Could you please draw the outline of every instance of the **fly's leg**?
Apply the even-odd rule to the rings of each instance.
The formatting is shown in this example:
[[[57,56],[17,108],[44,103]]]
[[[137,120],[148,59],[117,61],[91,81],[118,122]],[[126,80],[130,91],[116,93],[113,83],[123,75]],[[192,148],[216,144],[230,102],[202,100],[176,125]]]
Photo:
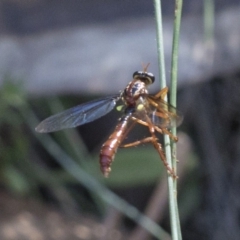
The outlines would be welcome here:
[[[155,135],[155,127],[151,122],[151,121],[147,116],[147,120],[149,121],[148,128],[149,126],[149,130],[152,136],[153,141],[152,142],[153,145],[158,152],[162,161],[164,165],[168,171],[168,172],[175,180],[177,177],[177,176],[173,168],[170,167],[166,159],[165,153],[163,147],[162,149],[162,145],[155,139],[157,139]]]
[[[153,124],[154,129],[161,134],[165,134],[169,135],[170,138],[175,142],[179,141],[178,140],[178,138],[179,137],[175,136],[165,128],[160,128],[154,125]],[[144,126],[147,126],[148,128],[149,124],[148,123],[142,120],[138,119],[134,117],[132,117],[133,120],[140,124]]]
[[[146,122],[136,118],[132,117],[132,119],[138,123],[148,127],[150,132],[152,136],[143,139],[135,142],[123,145],[122,147],[130,147],[139,145],[139,144],[151,142],[159,154],[160,157],[169,174],[174,178],[177,178],[177,176],[175,173],[174,169],[171,168],[168,163],[163,149],[161,144],[158,141],[158,139],[155,134],[155,130],[161,133],[163,133],[162,129],[158,128],[154,125],[152,124],[150,119],[148,119],[149,121],[149,123]]]
[[[153,138],[152,137],[148,137],[146,138],[145,138],[141,140],[136,141],[131,143],[126,143],[128,144],[121,145],[121,147],[125,147],[124,148],[137,146],[141,144],[148,143],[153,141]],[[157,139],[156,140],[157,142]]]
[[[167,94],[168,90],[168,87],[164,87],[164,88],[160,90],[157,94],[154,95],[154,97],[158,99],[159,98],[164,99]]]
[[[177,178],[177,177],[174,171],[169,165],[166,160],[165,154],[163,148],[162,150],[162,145],[159,143],[157,138],[153,137],[149,137],[130,143],[122,145],[120,146],[125,148],[137,146],[144,143],[148,143],[150,142],[152,143],[159,154],[162,161],[164,165],[169,173],[173,178]]]
[[[155,148],[158,152],[163,163],[166,168],[171,176],[174,178],[178,178],[177,177],[175,173],[174,169],[171,168],[168,163],[166,159],[165,153],[163,149],[161,144],[155,139],[157,139],[155,134],[156,126],[152,124],[151,120],[150,119],[146,113],[148,127],[150,132],[152,136],[152,143]],[[161,128],[160,130],[162,130]]]
[[[163,163],[168,172],[174,179],[178,178],[178,177],[175,172],[173,168],[170,167],[166,159],[165,153],[162,147],[162,146],[159,142],[155,141],[153,142],[152,142],[155,148],[158,152]]]
[[[135,117],[132,117],[132,121],[133,120],[140,124],[144,126],[149,127],[149,124],[145,121],[139,119]],[[154,129],[161,134],[163,134],[163,131],[158,127],[153,125]]]
[[[165,153],[163,149],[161,144],[155,140],[153,140],[152,143],[155,148],[159,154],[162,161],[164,165],[168,172],[174,179],[178,177],[177,176],[173,168],[170,167],[166,159]]]
[[[161,129],[163,133],[169,135],[170,138],[175,142],[179,141],[178,140],[178,138],[179,137],[175,136],[165,128],[163,128]]]

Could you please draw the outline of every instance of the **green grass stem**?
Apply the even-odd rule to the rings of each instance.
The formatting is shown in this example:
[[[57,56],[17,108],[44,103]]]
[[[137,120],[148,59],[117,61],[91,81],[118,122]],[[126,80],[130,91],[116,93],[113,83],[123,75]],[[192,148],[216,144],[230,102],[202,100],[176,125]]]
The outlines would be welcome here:
[[[183,1],[181,0],[175,0],[175,4],[174,25],[173,32],[172,55],[171,70],[170,95],[170,104],[175,107],[177,107],[177,87],[178,65],[178,59],[180,31],[182,8]],[[172,165],[176,172],[177,172],[177,160],[176,156],[177,152],[177,146],[175,142],[173,142],[171,146],[172,154]],[[178,239],[182,239],[180,225],[180,221],[177,225],[178,229]],[[176,121],[174,125],[171,129],[171,132],[176,136],[177,134],[176,123]],[[176,201],[176,205],[175,205],[177,217],[177,221],[179,221],[179,217],[178,207],[177,200]],[[175,179],[174,182],[174,187],[176,194],[176,199],[177,197],[177,179]]]
[[[215,11],[214,0],[204,0],[204,12],[203,10],[204,18],[204,36],[205,42],[210,43],[208,42],[212,43],[214,40],[214,27]]]
[[[159,66],[160,80],[160,84],[161,88],[165,88],[166,84],[165,64],[164,57],[163,31],[162,25],[161,4],[161,0],[154,0],[155,8],[156,25],[157,39],[157,47]],[[169,196],[170,220],[172,236],[172,240],[180,240],[183,238],[181,237],[180,224],[178,210],[177,198],[176,181],[169,174],[168,178]],[[172,152],[171,146],[170,139],[168,135],[164,135],[165,150],[166,158],[168,163],[171,168],[173,167]],[[177,24],[176,19],[181,20],[181,14],[177,14],[179,7],[179,1],[176,0],[176,5],[175,14],[176,14],[174,27],[175,29]],[[174,60],[175,71],[177,67],[177,54],[178,46],[174,45],[174,57],[173,62]],[[179,35],[179,31],[180,21],[177,30],[178,28],[178,33],[174,33],[175,38]],[[177,71],[173,76],[173,78],[177,79]],[[176,89],[177,83],[175,79],[175,89]],[[176,97],[176,90],[175,91],[175,99]],[[175,44],[179,42],[177,40]],[[167,102],[167,96],[165,100]],[[176,31],[176,29],[173,30]],[[180,9],[181,11],[181,6]]]

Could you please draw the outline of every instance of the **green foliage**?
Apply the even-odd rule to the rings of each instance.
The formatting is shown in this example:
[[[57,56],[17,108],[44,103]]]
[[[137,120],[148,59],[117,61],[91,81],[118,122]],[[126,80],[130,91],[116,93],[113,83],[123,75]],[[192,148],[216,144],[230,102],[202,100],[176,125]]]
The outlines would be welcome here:
[[[6,78],[1,88],[0,95],[0,110],[1,114],[0,123],[0,160],[1,158],[0,167],[1,175],[2,179],[7,187],[13,191],[18,193],[23,194],[29,189],[29,185],[27,180],[23,173],[19,170],[18,166],[24,162],[23,160],[26,159],[30,143],[22,127],[23,121],[16,108],[20,107],[24,104],[25,100],[25,96],[24,91],[22,91],[21,83],[15,85],[8,76]]]

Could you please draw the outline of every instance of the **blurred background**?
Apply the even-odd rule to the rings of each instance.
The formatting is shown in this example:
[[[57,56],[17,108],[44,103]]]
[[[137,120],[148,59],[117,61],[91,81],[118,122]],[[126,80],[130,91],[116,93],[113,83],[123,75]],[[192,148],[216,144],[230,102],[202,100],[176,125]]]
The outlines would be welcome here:
[[[0,0],[0,107],[1,111],[0,126],[0,213],[0,238],[4,240],[13,239],[23,240],[80,239],[129,239],[134,240],[155,239],[153,235],[139,226],[136,222],[140,219],[138,210],[157,222],[168,232],[170,231],[167,199],[167,181],[165,169],[153,147],[148,145],[135,148],[121,149],[117,152],[109,179],[104,179],[100,173],[98,159],[100,147],[112,131],[120,116],[120,112],[114,111],[100,119],[75,129],[66,130],[52,134],[39,134],[33,130],[39,122],[50,115],[87,101],[117,93],[125,87],[136,70],[142,70],[142,63],[150,63],[149,69],[158,79],[157,54],[153,1],[75,0]],[[178,109],[184,116],[184,121],[178,130],[179,188],[179,205],[183,239],[195,240],[240,239],[240,166],[240,134],[240,3],[236,0],[225,0],[205,1],[193,0],[184,2],[179,53],[179,73]],[[162,1],[166,73],[169,80],[170,74],[174,1]],[[137,129],[127,140],[142,138],[145,133]],[[159,84],[158,80],[149,90],[153,93],[159,92]]]

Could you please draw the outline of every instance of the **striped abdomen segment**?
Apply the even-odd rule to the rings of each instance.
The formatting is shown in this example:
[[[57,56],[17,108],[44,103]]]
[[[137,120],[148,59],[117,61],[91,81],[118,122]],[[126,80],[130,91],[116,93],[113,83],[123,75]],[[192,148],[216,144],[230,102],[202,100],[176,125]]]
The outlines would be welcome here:
[[[109,177],[108,176],[111,170],[111,164],[114,159],[117,150],[119,146],[120,146],[126,135],[130,129],[129,122],[131,115],[132,114],[128,114],[121,118],[113,133],[112,133],[108,139],[102,146],[100,152],[100,167],[102,172],[105,177]]]

